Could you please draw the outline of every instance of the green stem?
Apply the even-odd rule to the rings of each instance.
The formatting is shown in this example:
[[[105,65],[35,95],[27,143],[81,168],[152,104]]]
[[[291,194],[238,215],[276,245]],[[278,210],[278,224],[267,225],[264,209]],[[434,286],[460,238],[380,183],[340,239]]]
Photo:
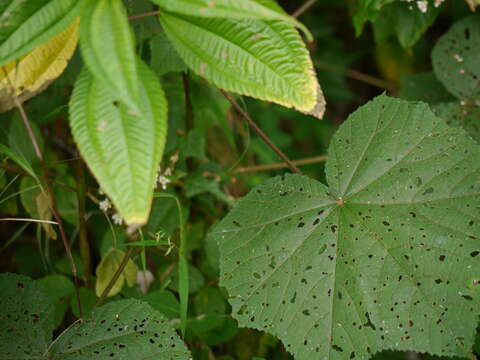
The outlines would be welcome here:
[[[181,319],[180,329],[184,338],[186,328],[188,307],[189,287],[189,278],[187,256],[187,241],[184,224],[183,214],[180,202],[176,196],[166,193],[155,193],[153,197],[160,198],[173,198],[176,202],[179,215],[180,242],[178,258],[179,267],[178,271],[179,275],[179,284],[180,306],[180,321]]]
[[[86,220],[85,218],[86,198],[86,190],[85,181],[84,164],[82,160],[78,159],[76,163],[76,176],[77,184],[76,188],[78,207],[79,231],[79,235],[80,255],[84,269],[85,281],[87,287],[92,287],[91,259],[90,248],[88,240]]]

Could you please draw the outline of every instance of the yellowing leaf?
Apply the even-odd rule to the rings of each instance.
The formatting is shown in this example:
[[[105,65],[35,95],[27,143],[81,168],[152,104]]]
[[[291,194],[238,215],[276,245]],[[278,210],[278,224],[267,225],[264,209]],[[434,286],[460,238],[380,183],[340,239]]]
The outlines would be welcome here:
[[[97,279],[95,289],[96,295],[100,297],[119,267],[125,255],[124,251],[112,248],[106,254],[97,267],[96,270]],[[108,293],[108,296],[113,296],[119,293],[122,290],[125,280],[129,286],[133,286],[135,284],[136,276],[138,269],[136,265],[132,260],[128,260],[127,264],[124,270]]]
[[[62,74],[74,52],[78,41],[78,31],[79,19],[77,18],[68,28],[54,37],[42,44],[20,59],[9,63],[0,69],[0,111],[6,111],[14,107],[14,97],[16,96],[22,102],[27,100],[43,90],[55,79]]]
[[[476,7],[480,5],[480,0],[466,0],[466,1],[470,7],[472,11],[475,11]]]

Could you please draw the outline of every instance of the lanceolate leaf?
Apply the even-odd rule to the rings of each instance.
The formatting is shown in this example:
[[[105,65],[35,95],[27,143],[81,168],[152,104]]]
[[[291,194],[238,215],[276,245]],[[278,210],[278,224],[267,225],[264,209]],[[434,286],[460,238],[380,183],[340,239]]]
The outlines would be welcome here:
[[[5,0],[0,2],[0,12],[2,15],[0,18],[0,66],[1,66],[26,54],[40,44],[66,28],[79,14],[82,9],[84,2],[83,0],[39,0],[31,1]]]
[[[300,27],[308,34],[310,34],[306,28],[293,17],[286,14],[280,6],[273,0],[241,0],[243,1],[234,0],[154,0],[160,7],[168,11],[180,14],[199,17],[211,17],[237,19],[258,19],[271,20],[273,19],[286,21]]]
[[[192,17],[163,12],[160,15],[160,21],[167,35],[187,65],[198,74],[204,77],[217,86],[226,90],[281,104],[321,118],[325,107],[324,99],[316,78],[308,51],[294,27],[285,21],[269,20],[246,20]]]
[[[79,20],[76,18],[68,28],[39,46],[19,60],[15,60],[0,68],[0,111],[5,111],[15,107],[14,97],[17,96],[21,103],[27,100],[46,88],[52,81],[62,74],[74,52],[78,41],[78,26]]]
[[[480,229],[478,210],[480,203],[480,147],[463,130],[449,127],[432,113],[426,105],[381,96],[357,111],[343,124],[331,142],[326,170],[329,186],[299,175],[278,177],[251,191],[216,228],[213,235],[219,242],[221,254],[221,283],[229,292],[234,315],[241,325],[261,329],[278,336],[297,359],[366,359],[382,349],[411,350],[446,356],[468,357],[473,343],[480,301],[478,264]]]
[[[135,39],[129,24],[126,11],[121,0],[86,0],[87,2],[85,10],[82,15],[80,30],[80,44],[83,57],[91,73],[95,77],[105,84],[105,88],[116,96],[134,111],[139,111],[139,101],[140,89],[139,76],[136,64]]]
[[[53,344],[50,353],[50,359],[59,360],[110,359],[128,360],[133,358],[139,360],[156,359],[175,360],[187,360],[191,357],[185,345],[168,323],[166,318],[147,304],[136,300],[123,300],[109,303],[95,310],[90,318],[73,326],[63,333]]]
[[[165,143],[167,124],[167,106],[163,91],[155,74],[145,65],[137,62],[140,84],[140,109],[138,113],[121,103],[119,97],[114,96],[101,80],[93,78],[85,68],[76,83],[70,106],[70,123],[75,141],[83,157],[104,191],[110,197],[127,224],[142,224],[147,221],[150,210],[156,176]]]
[[[438,41],[432,52],[432,60],[434,71],[437,77],[445,86],[449,91],[461,100],[471,99],[480,100],[480,51],[478,51],[480,44],[480,16],[476,15],[472,15],[454,24],[450,30]]]
[[[51,340],[53,328],[54,312],[55,308],[51,298],[46,293],[45,289],[38,283],[25,276],[6,273],[0,275],[0,305],[2,310],[0,312],[0,359],[43,359]]]

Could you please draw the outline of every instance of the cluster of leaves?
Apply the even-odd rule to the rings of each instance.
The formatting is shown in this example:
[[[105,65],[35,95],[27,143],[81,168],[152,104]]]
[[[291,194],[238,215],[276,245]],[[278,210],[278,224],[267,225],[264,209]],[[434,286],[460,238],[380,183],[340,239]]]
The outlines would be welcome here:
[[[0,307],[0,359],[25,358],[55,359],[126,358],[191,359],[310,359],[402,358],[407,350],[432,360],[442,356],[472,358],[480,353],[477,328],[480,303],[479,285],[480,133],[480,17],[472,12],[479,2],[376,0],[342,2],[320,1],[303,15],[305,25],[289,14],[300,6],[295,1],[253,0],[58,0],[24,1],[0,0],[0,111],[5,112],[0,135],[0,153],[4,157],[0,171],[0,225],[6,236],[0,245]],[[284,164],[266,165],[267,173],[254,164],[276,162],[276,154],[257,136],[250,136],[238,107],[247,110],[272,141],[292,158],[322,155],[299,163],[316,163],[305,168],[307,176],[278,171]],[[346,69],[352,64],[382,76],[383,80]],[[251,97],[238,102],[226,91]],[[318,122],[325,110],[324,90],[327,103],[326,122]],[[346,24],[332,15],[345,15]],[[351,83],[347,76],[367,84]]]

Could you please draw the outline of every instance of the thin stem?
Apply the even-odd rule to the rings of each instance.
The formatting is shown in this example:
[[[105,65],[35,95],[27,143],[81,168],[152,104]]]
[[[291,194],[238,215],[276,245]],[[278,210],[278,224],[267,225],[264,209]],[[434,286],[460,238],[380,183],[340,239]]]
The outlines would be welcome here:
[[[288,168],[293,172],[299,174],[303,174],[300,169],[297,168],[291,161],[270,139],[257,125],[232,96],[227,92],[223,90],[220,90],[226,98],[234,107],[241,116],[246,120],[249,125],[262,139],[277,155],[283,162],[287,164]]]
[[[112,288],[117,281],[120,276],[123,272],[134,250],[134,247],[128,247],[127,251],[126,251],[121,263],[120,264],[113,276],[97,301],[94,307],[97,307],[102,304],[105,299],[106,299]]]
[[[133,15],[128,17],[129,20],[134,20],[146,17],[158,15],[160,14],[160,11],[156,10],[158,11],[153,11],[139,14]]]
[[[86,196],[85,173],[84,174],[85,167],[82,159],[80,157],[76,163],[76,177],[77,183],[76,190],[78,206],[79,232],[79,236],[80,254],[84,270],[86,286],[91,288],[92,284],[91,262],[90,249],[87,232],[87,228],[85,216],[86,200]]]
[[[315,61],[315,65],[319,68],[327,71],[331,71],[344,74],[348,77],[367,84],[370,85],[393,92],[395,92],[398,90],[395,85],[385,80],[377,78],[367,74],[362,73],[358,71],[349,69],[344,69],[341,67],[319,61]]]
[[[232,174],[241,174],[245,173],[266,171],[287,168],[288,166],[286,163],[282,162],[281,163],[277,163],[251,166],[247,167],[243,167],[235,169],[230,172]],[[301,159],[290,161],[296,166],[300,166],[318,163],[323,162],[327,160],[327,156],[318,156],[314,157]]]
[[[79,291],[79,287],[77,274],[77,270],[66,233],[64,227],[62,219],[58,211],[56,203],[56,198],[48,175],[43,156],[34,133],[32,129],[27,115],[18,97],[14,96],[14,102],[19,111],[24,124],[26,128],[36,154],[39,159],[40,160],[47,192],[50,200],[50,206],[53,216],[57,223],[65,250],[69,261],[75,286],[75,293],[78,305],[80,318],[83,318],[83,314],[82,309]]]
[[[317,0],[309,0],[306,2],[292,14],[292,17],[297,18],[307,11],[309,8],[315,4]]]

